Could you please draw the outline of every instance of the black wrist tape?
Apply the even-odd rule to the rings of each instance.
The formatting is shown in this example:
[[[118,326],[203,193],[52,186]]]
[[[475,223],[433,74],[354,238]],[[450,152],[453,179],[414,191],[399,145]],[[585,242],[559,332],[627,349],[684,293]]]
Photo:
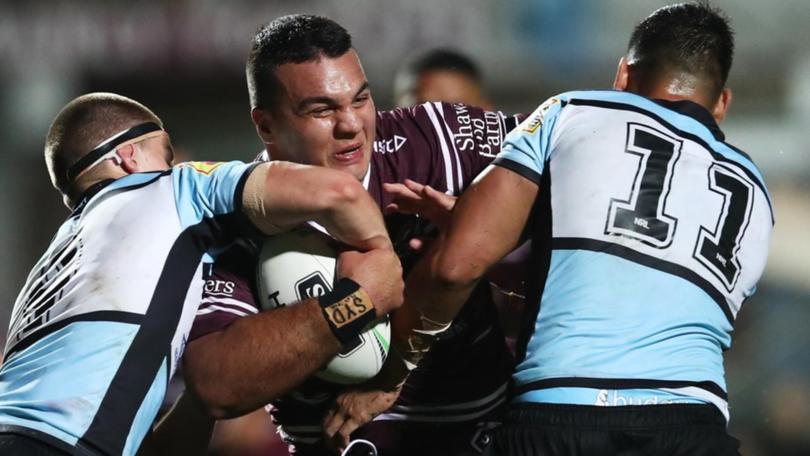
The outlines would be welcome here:
[[[334,335],[344,347],[354,342],[365,327],[376,319],[376,313],[372,302],[366,291],[351,279],[343,278],[335,284],[333,291],[319,297],[319,302],[327,322]]]

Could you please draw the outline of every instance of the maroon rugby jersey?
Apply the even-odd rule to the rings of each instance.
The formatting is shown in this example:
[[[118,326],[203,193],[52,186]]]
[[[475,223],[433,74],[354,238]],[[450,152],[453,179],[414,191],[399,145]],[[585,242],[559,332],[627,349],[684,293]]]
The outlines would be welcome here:
[[[432,103],[377,113],[376,135],[369,172],[362,183],[382,208],[392,201],[392,196],[383,191],[382,184],[399,182],[410,179],[457,196],[499,153],[503,137],[522,120],[522,116],[510,116],[460,104]],[[500,328],[488,285],[483,283],[465,305],[452,326],[437,342],[407,382],[395,406],[375,420],[406,420],[428,422],[453,422],[476,421],[504,402],[507,382],[512,371],[512,359]],[[191,340],[223,328],[238,318],[258,312],[258,301],[254,295],[256,243],[244,242],[219,257],[209,280],[190,336]],[[289,440],[302,444],[315,442],[320,436],[319,425],[332,396],[325,393],[329,385],[314,379],[292,394],[276,403],[273,413]],[[386,215],[386,225],[407,270],[413,259],[407,253],[407,241],[414,232],[425,231],[425,221],[412,216]]]

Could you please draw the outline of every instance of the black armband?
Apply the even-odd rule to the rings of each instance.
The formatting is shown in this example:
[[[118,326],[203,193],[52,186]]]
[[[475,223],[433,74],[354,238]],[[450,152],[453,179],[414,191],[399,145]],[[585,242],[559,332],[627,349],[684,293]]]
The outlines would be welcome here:
[[[376,312],[369,296],[357,283],[350,279],[344,277],[335,284],[333,291],[319,297],[319,303],[329,326],[335,336],[344,347],[353,342],[363,331],[367,325],[376,320]]]

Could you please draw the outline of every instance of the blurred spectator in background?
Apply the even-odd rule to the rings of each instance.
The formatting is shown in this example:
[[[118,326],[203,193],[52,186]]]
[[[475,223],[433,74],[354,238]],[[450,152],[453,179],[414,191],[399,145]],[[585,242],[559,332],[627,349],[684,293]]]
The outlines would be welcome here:
[[[465,55],[453,50],[436,48],[413,57],[400,69],[395,77],[394,86],[394,93],[395,103],[399,106],[410,106],[429,101],[443,101],[451,103],[462,103],[480,107],[488,110],[492,110],[492,105],[486,96],[483,87],[483,79],[478,65],[470,58]]]

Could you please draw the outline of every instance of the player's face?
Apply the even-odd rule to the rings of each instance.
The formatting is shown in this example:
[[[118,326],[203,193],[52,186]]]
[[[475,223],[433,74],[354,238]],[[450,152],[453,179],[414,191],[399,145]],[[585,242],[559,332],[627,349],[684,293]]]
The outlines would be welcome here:
[[[254,110],[253,119],[266,144],[271,158],[344,170],[362,180],[368,168],[375,132],[375,108],[364,72],[354,49],[337,58],[323,57],[315,61],[283,64],[277,67],[276,74],[282,88],[277,106],[270,110]]]

